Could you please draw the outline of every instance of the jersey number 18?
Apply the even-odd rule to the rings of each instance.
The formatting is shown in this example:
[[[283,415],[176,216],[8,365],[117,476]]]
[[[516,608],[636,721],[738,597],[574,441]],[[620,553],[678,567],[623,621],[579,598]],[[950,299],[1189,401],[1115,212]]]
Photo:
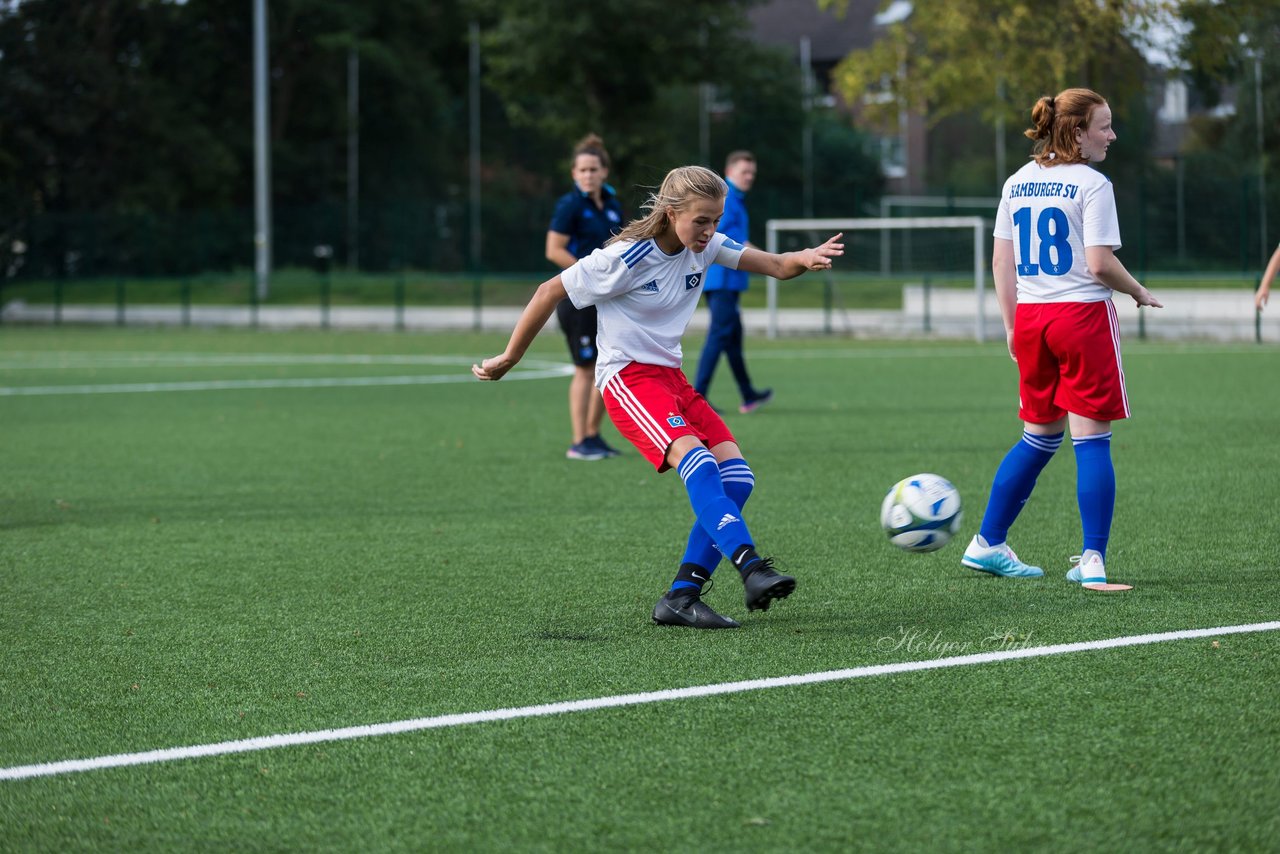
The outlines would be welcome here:
[[[1039,264],[1031,263],[1031,208],[1024,207],[1017,210],[1012,217],[1018,236],[1018,254],[1017,273],[1021,276],[1034,276],[1041,272],[1047,275],[1058,276],[1065,275],[1072,267],[1073,255],[1069,241],[1069,224],[1065,213],[1057,207],[1047,207],[1041,211],[1035,227],[1039,237]]]

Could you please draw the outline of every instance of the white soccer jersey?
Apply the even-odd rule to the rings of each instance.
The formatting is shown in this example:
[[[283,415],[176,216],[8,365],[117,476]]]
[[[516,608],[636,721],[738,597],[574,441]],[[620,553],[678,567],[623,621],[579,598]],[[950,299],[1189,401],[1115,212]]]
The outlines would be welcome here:
[[[1031,160],[1004,183],[993,236],[1012,241],[1017,273],[1017,300],[1024,303],[1089,302],[1110,299],[1112,291],[1096,280],[1088,270],[1084,249],[1090,246],[1108,246],[1117,250],[1121,244],[1113,189],[1107,177],[1084,163],[1044,167]]]
[[[634,242],[618,241],[594,252],[560,273],[568,295],[575,307],[597,306],[597,337],[596,386],[600,387],[631,362],[679,368],[682,360],[681,338],[695,312],[708,266],[714,262],[736,270],[744,247],[717,231],[701,254],[684,247],[675,255],[667,255],[652,238]]]

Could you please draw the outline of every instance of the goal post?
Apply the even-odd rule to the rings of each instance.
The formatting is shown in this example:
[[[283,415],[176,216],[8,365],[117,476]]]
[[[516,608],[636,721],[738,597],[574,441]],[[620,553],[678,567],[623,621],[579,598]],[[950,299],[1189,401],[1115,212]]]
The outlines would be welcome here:
[[[957,216],[962,215],[983,215],[979,211],[984,213],[996,210],[1000,202],[999,197],[902,195],[889,194],[881,197],[879,214],[881,218],[933,215]],[[880,249],[881,271],[887,275],[890,271],[890,231],[884,229],[880,234],[881,245]]]
[[[766,222],[766,250],[774,254],[779,251],[781,235],[785,232],[816,232],[815,239],[821,239],[839,232],[879,231],[883,234],[894,230],[967,229],[972,231],[972,269],[975,305],[974,337],[978,342],[985,341],[985,301],[986,259],[985,248],[989,224],[980,216],[948,216],[940,217],[817,218],[795,219],[771,219]],[[778,279],[766,277],[767,337],[778,338]]]

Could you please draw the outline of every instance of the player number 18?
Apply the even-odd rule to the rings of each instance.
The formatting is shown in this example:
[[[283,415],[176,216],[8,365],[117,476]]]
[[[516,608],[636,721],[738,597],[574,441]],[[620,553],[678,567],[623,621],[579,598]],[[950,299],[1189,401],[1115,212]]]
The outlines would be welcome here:
[[[1013,221],[1018,234],[1018,254],[1017,273],[1021,276],[1034,276],[1041,272],[1047,275],[1058,276],[1064,275],[1072,268],[1073,256],[1069,240],[1069,224],[1065,213],[1057,207],[1047,207],[1041,211],[1036,224],[1036,229],[1039,239],[1039,264],[1030,263],[1031,249],[1031,207],[1022,207],[1013,214]]]

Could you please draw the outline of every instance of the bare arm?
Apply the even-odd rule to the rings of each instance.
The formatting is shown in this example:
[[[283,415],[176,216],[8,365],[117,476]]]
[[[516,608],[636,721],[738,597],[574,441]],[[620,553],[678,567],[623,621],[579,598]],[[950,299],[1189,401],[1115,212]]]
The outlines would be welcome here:
[[[1272,282],[1280,268],[1280,247],[1276,248],[1265,270],[1255,298],[1256,309],[1260,310],[1267,304]]]
[[[570,239],[569,235],[549,230],[546,236],[545,257],[562,269],[566,269],[574,264],[577,259],[567,249]]]
[[[819,246],[792,252],[778,254],[766,252],[747,245],[740,258],[737,269],[745,272],[761,274],[782,280],[794,278],[810,270],[823,270],[831,268],[833,258],[843,254],[844,245],[840,241],[843,234],[837,234]]]
[[[995,238],[993,243],[992,258],[992,274],[999,307],[1006,332],[1007,343],[1010,355],[1016,361],[1013,340],[1017,298],[1016,293],[1016,270],[1012,240]]]
[[[1142,285],[1131,275],[1115,255],[1113,250],[1107,246],[1087,246],[1086,251],[1086,262],[1090,273],[1103,285],[1113,290],[1131,296],[1139,306],[1163,307],[1161,303]]]
[[[484,360],[482,364],[472,366],[472,372],[479,380],[490,381],[499,380],[519,362],[538,333],[545,325],[561,300],[567,296],[561,277],[559,274],[540,285],[518,320],[506,348],[502,354]]]

